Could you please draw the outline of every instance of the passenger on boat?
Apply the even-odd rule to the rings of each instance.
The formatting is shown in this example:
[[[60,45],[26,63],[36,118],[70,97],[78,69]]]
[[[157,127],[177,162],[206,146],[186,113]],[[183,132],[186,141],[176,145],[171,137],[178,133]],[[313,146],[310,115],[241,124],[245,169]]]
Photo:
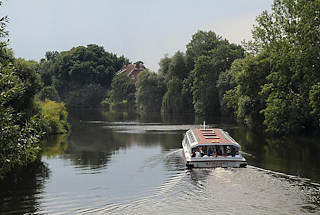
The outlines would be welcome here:
[[[228,156],[231,155],[231,151],[230,146],[226,146],[226,151],[225,149],[226,152],[227,157]]]
[[[212,155],[212,150],[210,146],[207,151],[207,155],[210,156]]]
[[[194,149],[191,156],[191,157],[195,157],[196,155]]]
[[[222,153],[221,147],[218,146],[217,149],[217,156],[222,156],[223,152]]]
[[[232,147],[231,153],[232,157],[235,157],[236,153],[236,151],[235,147]]]
[[[213,150],[214,157],[217,157],[217,153],[216,146],[215,147],[214,145]]]
[[[199,151],[201,155],[201,157],[205,154],[203,150],[203,147],[201,145],[199,148]]]
[[[195,157],[201,157],[201,153],[197,150],[195,153]]]

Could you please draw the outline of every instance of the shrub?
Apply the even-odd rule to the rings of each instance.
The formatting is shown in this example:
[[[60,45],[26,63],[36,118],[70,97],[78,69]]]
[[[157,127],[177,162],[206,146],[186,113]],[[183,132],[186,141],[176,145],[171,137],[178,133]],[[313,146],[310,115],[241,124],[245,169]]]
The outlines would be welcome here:
[[[67,116],[68,114],[64,105],[64,103],[60,103],[46,99],[44,102],[39,102],[41,117],[41,127],[44,132],[46,132],[47,135],[52,134],[58,134],[67,133],[70,129],[70,125],[67,121]]]

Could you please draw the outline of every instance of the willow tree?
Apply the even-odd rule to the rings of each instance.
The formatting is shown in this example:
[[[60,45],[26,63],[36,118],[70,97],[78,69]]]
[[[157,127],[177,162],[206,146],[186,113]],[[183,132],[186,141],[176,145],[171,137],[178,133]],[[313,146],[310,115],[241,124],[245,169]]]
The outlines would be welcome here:
[[[136,98],[137,110],[140,114],[153,113],[160,113],[162,103],[162,99],[164,94],[166,91],[166,87],[165,82],[162,76],[158,75],[157,74],[146,70],[139,73],[138,79],[136,83]]]

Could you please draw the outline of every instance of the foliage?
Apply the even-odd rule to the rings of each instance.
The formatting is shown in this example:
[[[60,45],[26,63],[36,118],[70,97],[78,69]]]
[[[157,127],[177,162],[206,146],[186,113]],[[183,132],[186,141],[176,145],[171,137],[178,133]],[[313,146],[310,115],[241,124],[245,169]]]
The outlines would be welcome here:
[[[271,14],[265,11],[257,18],[257,26],[254,27],[253,34],[254,41],[249,44],[254,50],[254,56],[248,56],[242,61],[234,63],[231,74],[235,78],[237,86],[225,94],[225,100],[229,106],[233,108],[238,118],[253,127],[258,123],[251,123],[263,121],[267,132],[279,134],[288,134],[295,133],[302,130],[309,130],[319,127],[317,87],[320,80],[319,72],[320,68],[320,35],[318,30],[320,25],[320,1],[296,0],[274,0]]]
[[[38,63],[34,61],[30,60],[28,61],[21,58],[19,58],[14,60],[14,65],[17,76],[19,77],[24,84],[24,92],[22,97],[18,100],[12,101],[11,105],[14,109],[18,111],[23,111],[27,113],[25,114],[33,115],[35,112],[34,108],[34,103],[33,99],[35,94],[41,89],[42,85],[41,81],[40,76],[37,72],[38,67]]]
[[[190,91],[186,90],[183,90],[184,85],[184,81],[188,79],[189,72],[186,65],[186,58],[183,52],[177,51],[170,59],[167,54],[162,60],[161,58],[159,65],[160,65],[159,72],[165,79],[167,83],[167,91],[163,98],[161,112],[165,114],[175,114],[183,112],[190,112],[190,109],[192,109],[192,100],[190,100]]]
[[[12,105],[17,100],[19,100],[25,97],[26,88],[28,88],[19,77],[11,63],[11,65],[5,64],[7,65],[0,64],[1,71],[0,72],[0,88],[1,92],[0,97],[0,130],[1,128],[0,137],[0,180],[10,171],[19,166],[24,166],[33,161],[37,158],[39,147],[40,130],[38,124],[38,120],[37,116],[26,118],[25,113],[16,111]]]
[[[309,98],[312,109],[312,110],[311,114],[315,116],[318,121],[318,125],[320,128],[320,82],[316,83],[318,84],[313,85],[310,91]]]
[[[270,73],[270,67],[269,60],[266,56],[262,55],[256,56],[248,55],[243,59],[235,60],[231,68],[228,72],[232,77],[237,87],[228,90],[224,96],[224,101],[229,108],[233,109],[238,120],[246,125],[250,128],[254,128],[262,124],[264,118],[262,117],[261,111],[265,106],[264,97],[260,94],[261,86],[265,84],[267,75]]]
[[[60,100],[57,90],[52,86],[46,86],[42,88],[38,95],[39,100],[44,101],[47,99],[50,100],[59,102]]]
[[[190,71],[194,69],[194,65],[198,57],[203,56],[208,56],[210,51],[217,48],[218,45],[222,40],[220,36],[216,35],[216,33],[212,31],[205,32],[203,31],[199,31],[192,36],[192,40],[187,44],[186,49],[187,47],[186,56],[187,66],[189,70]]]
[[[182,83],[178,78],[175,77],[169,81],[167,85],[167,91],[164,95],[162,101],[162,103],[161,112],[167,114],[174,114],[181,113],[184,107],[184,104],[183,99],[181,95]]]
[[[68,122],[67,123],[67,118],[68,114],[65,107],[63,103],[59,103],[47,99],[43,102],[39,102],[38,105],[40,106],[41,126],[42,131],[43,131],[47,134],[61,134],[66,133],[70,130],[70,126]]]
[[[166,80],[169,80],[173,78],[177,78],[182,81],[187,77],[188,73],[188,71],[186,65],[185,57],[183,53],[179,51],[175,53],[171,59],[170,62],[166,78]]]
[[[28,165],[39,159],[40,145],[39,141],[44,134],[42,129],[46,119],[42,118],[38,107],[34,102],[35,94],[39,91],[42,86],[39,75],[37,72],[39,66],[37,62],[33,61],[27,61],[21,58],[15,59],[11,50],[7,49],[7,41],[1,41],[0,44],[0,180],[15,170]],[[5,30],[7,19],[8,18],[4,17],[0,19],[0,38],[3,39],[9,34]],[[54,111],[46,114],[48,117],[57,113]],[[3,3],[0,0],[0,5]]]
[[[171,58],[167,55],[169,54],[165,54],[163,58],[161,58],[159,64],[159,68],[158,73],[164,77],[166,77],[168,75],[170,63],[171,63]]]
[[[195,64],[195,68],[192,72],[194,76],[194,79],[192,87],[193,101],[195,113],[199,115],[205,115],[213,112],[217,108],[218,104],[217,90],[215,85],[215,81],[217,78],[217,74],[214,68],[212,60],[209,56],[200,56],[197,60]]]
[[[266,129],[273,133],[291,133],[308,129],[314,125],[314,118],[310,113],[312,109],[312,103],[309,99],[310,91],[314,85],[320,81],[319,71],[320,67],[319,55],[320,51],[320,36],[318,31],[320,24],[320,0],[310,1],[303,0],[299,1],[275,0],[273,6],[271,15],[265,12],[258,18],[259,25],[255,29],[254,34],[257,41],[267,52],[270,56],[272,66],[272,70],[270,74],[267,78],[268,82],[263,87],[263,93],[268,101],[264,112]],[[281,95],[282,102],[289,105],[287,112],[292,111],[294,115],[288,113],[284,114],[280,109],[274,108],[276,104],[271,99],[278,95]],[[270,119],[275,115],[279,117],[275,119]],[[272,87],[272,91],[268,89]]]
[[[130,103],[126,100],[122,100],[121,102],[111,102],[109,105],[109,111],[114,112],[127,112],[129,111],[130,113],[135,111],[132,110],[132,104],[128,104]]]
[[[60,53],[56,52],[46,52],[46,59],[41,59],[39,72],[40,70],[41,77],[46,86],[52,86],[57,90],[61,100],[67,102],[69,106],[77,106],[81,105],[88,106],[99,106],[104,96],[101,96],[100,89],[106,91],[111,86],[111,82],[117,71],[121,69],[123,65],[127,64],[130,61],[122,56],[118,57],[114,54],[106,52],[103,47],[93,44],[86,47],[81,46],[73,48],[69,51],[65,51]],[[89,91],[96,88],[99,93],[95,94]],[[81,101],[77,102],[74,96],[81,96]],[[94,103],[85,103],[91,99]],[[81,88],[81,93],[77,92]],[[91,96],[86,98],[83,96]],[[93,87],[94,84],[97,87]]]
[[[164,94],[166,91],[166,87],[165,82],[162,76],[158,75],[155,73],[147,71],[143,71],[139,73],[138,80],[136,83],[136,90],[137,88],[136,97],[137,109],[140,114],[156,112],[160,112],[161,107],[162,103],[162,98]]]
[[[113,105],[116,109],[117,103],[124,103],[121,107],[124,105],[130,107],[134,107],[135,105],[135,94],[136,90],[134,82],[133,82],[126,76],[127,75],[123,73],[118,75],[112,80],[109,101],[114,104]]]
[[[73,108],[85,107],[87,108],[98,107],[105,96],[105,88],[100,85],[93,84],[89,84],[77,90],[75,89],[69,92],[68,98],[67,98],[66,102],[68,107]]]

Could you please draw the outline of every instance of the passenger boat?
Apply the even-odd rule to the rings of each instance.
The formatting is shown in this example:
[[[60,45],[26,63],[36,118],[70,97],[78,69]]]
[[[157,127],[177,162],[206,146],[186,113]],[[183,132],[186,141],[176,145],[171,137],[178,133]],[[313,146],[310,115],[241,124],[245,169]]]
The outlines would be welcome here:
[[[247,163],[244,157],[240,153],[240,145],[225,131],[221,129],[217,128],[212,129],[203,127],[203,129],[191,129],[187,131],[182,142],[183,150],[187,167],[209,168],[216,167],[246,167]]]

